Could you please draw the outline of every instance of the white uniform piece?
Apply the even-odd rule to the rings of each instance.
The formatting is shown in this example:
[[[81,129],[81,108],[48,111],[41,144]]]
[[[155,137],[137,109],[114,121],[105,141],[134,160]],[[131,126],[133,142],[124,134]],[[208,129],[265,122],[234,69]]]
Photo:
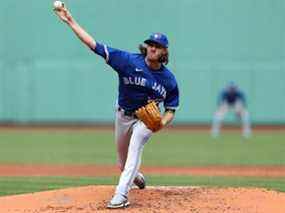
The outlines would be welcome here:
[[[129,191],[137,174],[140,167],[143,149],[145,144],[148,140],[152,134],[151,130],[147,128],[143,122],[133,117],[124,115],[124,112],[121,110],[116,110],[115,133],[115,140],[117,148],[118,159],[118,163],[120,168],[122,172],[120,178],[115,194],[119,194],[127,197]]]

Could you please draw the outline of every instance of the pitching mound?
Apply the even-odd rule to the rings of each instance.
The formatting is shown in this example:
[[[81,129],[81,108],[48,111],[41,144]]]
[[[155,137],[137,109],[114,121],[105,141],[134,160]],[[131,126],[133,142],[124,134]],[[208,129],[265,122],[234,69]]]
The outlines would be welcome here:
[[[126,209],[118,210],[107,210],[105,207],[112,195],[115,188],[112,186],[89,186],[87,187],[82,187],[59,190],[12,196],[4,197],[0,198],[0,207],[1,213],[9,213],[13,212],[22,213],[26,212],[33,213],[48,213],[63,212],[67,213],[114,212],[172,212],[219,213],[223,212],[230,213],[267,213],[271,212],[278,213],[285,213],[285,193],[281,193],[262,189],[248,188],[229,188],[225,189],[215,188],[175,187],[149,187],[144,190],[133,189],[130,193],[130,198],[131,206]]]

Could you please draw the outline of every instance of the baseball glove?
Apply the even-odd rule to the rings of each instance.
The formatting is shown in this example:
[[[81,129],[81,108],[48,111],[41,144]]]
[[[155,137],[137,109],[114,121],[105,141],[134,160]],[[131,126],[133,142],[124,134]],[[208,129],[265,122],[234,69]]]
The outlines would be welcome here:
[[[159,108],[156,103],[155,101],[151,101],[151,102],[135,111],[135,113],[138,119],[140,119],[148,128],[154,132],[158,131],[162,127],[161,120],[162,119]]]

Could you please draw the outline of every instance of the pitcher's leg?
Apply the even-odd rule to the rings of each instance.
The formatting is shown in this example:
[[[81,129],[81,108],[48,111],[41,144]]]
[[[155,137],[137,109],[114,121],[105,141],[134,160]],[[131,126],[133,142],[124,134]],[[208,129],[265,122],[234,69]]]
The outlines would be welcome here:
[[[131,119],[125,116],[120,112],[119,111],[116,113],[115,130],[115,140],[117,151],[117,162],[119,167],[121,171],[123,171],[127,157],[128,152],[128,148],[131,135],[132,128],[131,128],[134,123],[135,123],[135,119]]]
[[[141,163],[141,159],[144,145],[148,140],[150,137],[152,133],[152,131],[146,128],[144,124],[142,122],[138,121],[134,126],[129,146],[127,159],[124,170],[121,174],[119,183],[116,189],[116,194],[127,196],[130,189],[135,178],[137,174]]]

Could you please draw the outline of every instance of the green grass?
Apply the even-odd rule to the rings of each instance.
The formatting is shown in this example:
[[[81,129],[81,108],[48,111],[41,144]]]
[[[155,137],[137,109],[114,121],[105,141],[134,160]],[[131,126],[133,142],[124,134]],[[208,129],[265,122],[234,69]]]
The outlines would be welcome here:
[[[16,194],[30,193],[34,192],[50,190],[73,187],[92,185],[116,185],[119,177],[82,177],[78,178],[62,177],[0,177],[0,196]],[[186,176],[182,177],[176,176],[147,176],[148,185],[157,186],[196,186],[219,187],[258,187],[285,192],[285,182],[284,178],[259,178],[231,177],[198,177]]]
[[[114,145],[112,132],[105,132],[107,131],[93,133],[89,132],[62,132],[55,131],[45,132],[47,131],[40,132],[34,131],[36,132],[10,132],[6,133],[2,132],[0,134],[0,144],[1,148],[0,153],[0,163],[19,163],[28,164],[32,163],[41,164],[114,164],[116,157],[115,145]]]
[[[224,133],[220,138],[212,139],[207,132],[188,132],[184,131],[168,133],[165,131],[154,135],[151,139],[145,146],[143,157],[143,165],[178,166],[224,165],[285,165],[285,132],[274,132],[254,133],[253,137],[245,141],[239,133]],[[0,163],[37,164],[116,164],[116,151],[113,139],[114,137],[111,131],[80,132],[64,131],[36,131],[34,132],[31,131],[27,132],[0,132]]]
[[[246,140],[238,133],[225,133],[219,138],[214,139],[210,137],[208,133],[194,133],[180,132],[182,133],[157,135],[153,139],[153,148],[148,151],[153,155],[147,157],[146,162],[149,164],[155,164],[157,163],[156,159],[164,159],[158,164],[167,166],[168,165],[192,166],[203,165],[285,165],[285,132],[281,133],[255,133],[250,139]]]
[[[44,191],[64,188],[80,186],[91,185],[114,185],[117,181],[118,177],[98,177],[94,178],[82,177],[78,177],[74,178],[70,177],[0,177],[0,196],[16,194],[30,193],[33,192]]]

